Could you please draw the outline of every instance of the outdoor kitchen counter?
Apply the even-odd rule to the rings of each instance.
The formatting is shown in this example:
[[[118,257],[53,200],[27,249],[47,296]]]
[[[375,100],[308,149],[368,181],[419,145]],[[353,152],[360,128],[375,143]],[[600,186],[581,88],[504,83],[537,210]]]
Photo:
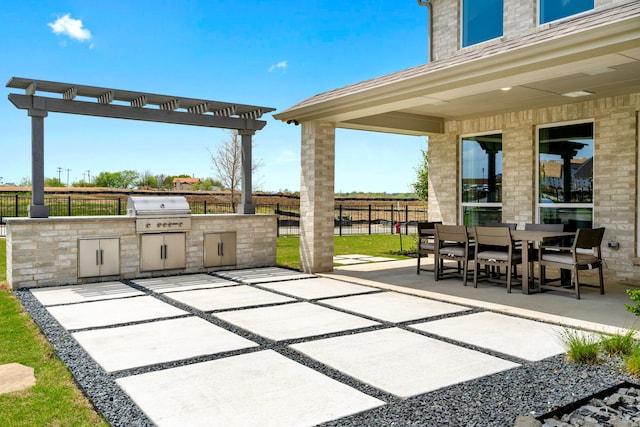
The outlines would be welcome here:
[[[206,214],[190,215],[191,225],[189,230],[183,230],[185,245],[185,259],[184,268],[141,271],[141,239],[144,234],[136,231],[136,216],[81,216],[38,218],[13,217],[4,219],[7,225],[7,279],[12,289],[70,284],[174,274],[206,272],[224,268],[247,268],[276,265],[276,251],[277,215]],[[80,277],[80,241],[91,241],[97,245],[95,258],[98,263],[104,260],[99,259],[105,251],[100,247],[100,243],[113,243],[110,239],[117,239],[117,274],[102,274],[98,272],[96,276]],[[204,251],[205,239],[209,234],[234,233],[236,254],[234,266],[205,267]],[[162,231],[155,234],[176,234]]]

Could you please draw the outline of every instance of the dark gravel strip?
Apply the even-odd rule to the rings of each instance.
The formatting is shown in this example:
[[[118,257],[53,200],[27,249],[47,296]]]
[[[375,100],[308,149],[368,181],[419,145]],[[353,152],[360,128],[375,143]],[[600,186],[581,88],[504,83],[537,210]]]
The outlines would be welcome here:
[[[150,426],[154,425],[129,397],[117,386],[113,377],[105,373],[87,354],[84,350],[71,336],[48,312],[33,295],[29,290],[16,290],[14,294],[42,331],[52,346],[55,352],[71,371],[75,380],[79,387],[93,404],[97,411],[103,415],[113,427],[144,426]]]
[[[16,296],[45,334],[55,351],[72,372],[78,384],[100,413],[114,426],[149,426],[153,424],[115,383],[115,379],[124,376],[261,350],[270,349],[356,389],[386,402],[385,406],[323,424],[326,426],[512,426],[518,415],[538,416],[625,381],[638,382],[620,370],[620,362],[612,359],[602,364],[591,366],[570,363],[561,355],[538,362],[528,362],[517,368],[458,384],[404,400],[343,374],[288,347],[293,341],[275,342],[223,321],[211,314],[199,311],[132,283],[127,283],[148,294],[259,344],[259,347],[242,350],[222,355],[214,355],[106,374],[71,337],[28,290],[14,291]],[[419,321],[397,323],[383,322],[376,330],[396,326],[406,330]],[[455,342],[457,344],[492,354],[486,350]],[[345,331],[339,336],[362,331]],[[337,335],[329,334],[312,340]]]

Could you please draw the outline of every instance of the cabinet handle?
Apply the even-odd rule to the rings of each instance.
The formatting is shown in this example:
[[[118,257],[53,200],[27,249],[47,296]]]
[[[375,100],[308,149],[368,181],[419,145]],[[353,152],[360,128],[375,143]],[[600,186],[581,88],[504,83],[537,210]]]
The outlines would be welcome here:
[[[100,265],[100,253],[99,255],[100,250],[97,250],[95,251],[96,255],[96,259],[95,257],[96,263],[96,265]]]
[[[220,256],[224,256],[224,243],[222,242],[218,245],[220,245],[220,249],[219,254]]]
[[[163,245],[164,251],[164,258],[162,259],[167,259],[168,257],[168,247],[165,243],[165,245]]]
[[[104,264],[104,260],[103,251],[101,248],[99,251],[100,256],[100,260],[99,265],[103,265]]]

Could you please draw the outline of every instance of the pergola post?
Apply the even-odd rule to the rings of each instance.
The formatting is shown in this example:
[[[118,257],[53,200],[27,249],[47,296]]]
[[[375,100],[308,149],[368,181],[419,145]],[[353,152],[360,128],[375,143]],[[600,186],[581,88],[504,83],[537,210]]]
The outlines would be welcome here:
[[[29,218],[48,218],[49,214],[49,207],[44,204],[44,119],[49,113],[45,110],[29,109],[28,114],[32,119],[32,203],[29,207]]]
[[[241,181],[242,185],[241,190],[241,202],[238,207],[238,213],[243,214],[255,214],[255,206],[252,202],[252,137],[256,132],[249,130],[239,130],[238,132],[241,137],[241,154],[242,176]]]

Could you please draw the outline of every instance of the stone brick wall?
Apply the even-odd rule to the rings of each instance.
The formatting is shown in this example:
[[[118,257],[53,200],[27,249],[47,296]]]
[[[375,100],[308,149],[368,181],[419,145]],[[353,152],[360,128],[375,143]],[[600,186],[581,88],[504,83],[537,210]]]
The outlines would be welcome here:
[[[333,270],[333,246],[335,167],[335,124],[330,122],[313,121],[302,123],[301,160],[301,171],[300,228],[301,240],[300,255],[301,269],[305,272],[327,272]]]
[[[237,264],[232,268],[247,268],[276,265],[276,215],[192,215],[192,228],[186,235],[186,268],[178,270],[164,270],[153,272],[140,272],[140,235],[135,232],[135,217],[121,216],[27,218],[7,218],[7,279],[12,289],[82,283],[125,278],[149,277],[157,275],[204,272],[216,269],[204,269],[204,232],[235,231],[237,239]],[[78,241],[82,238],[120,238],[120,276],[78,278]]]
[[[430,18],[432,27],[433,45],[432,60],[436,61],[448,58],[456,54],[461,48],[461,14],[462,0],[430,0],[432,14]],[[537,1],[504,0],[504,12],[503,35],[502,40],[507,40],[528,35],[547,27],[538,25]],[[628,3],[633,0],[595,0],[595,9],[601,9]],[[480,44],[464,48],[465,50],[483,46]]]
[[[429,220],[442,220],[446,223],[460,223],[460,136],[489,131],[502,131],[503,138],[503,222],[517,222],[521,229],[526,222],[534,222],[536,218],[536,175],[537,153],[536,126],[580,120],[594,120],[595,139],[594,160],[594,227],[607,227],[602,248],[607,267],[604,272],[621,280],[640,281],[640,261],[637,257],[638,229],[635,214],[638,207],[638,112],[640,108],[640,94],[606,98],[546,108],[526,110],[467,120],[445,122],[445,134],[429,136],[430,189],[429,200]],[[605,247],[608,240],[620,243],[618,251]]]

